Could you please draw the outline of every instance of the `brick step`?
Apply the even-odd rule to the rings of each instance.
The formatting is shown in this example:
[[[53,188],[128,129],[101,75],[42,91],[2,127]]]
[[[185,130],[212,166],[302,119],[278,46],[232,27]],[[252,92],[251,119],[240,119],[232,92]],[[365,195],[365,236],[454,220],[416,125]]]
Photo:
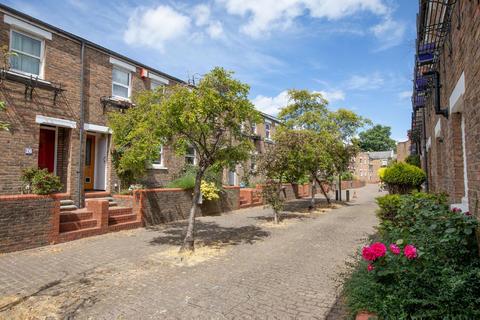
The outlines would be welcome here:
[[[61,205],[60,207],[60,211],[63,212],[69,211],[73,211],[78,209],[76,205],[72,204],[70,205]]]
[[[139,228],[143,226],[141,221],[131,221],[133,222],[128,222],[111,225],[109,225],[108,230],[109,232],[113,232],[117,231],[134,229]]]
[[[130,214],[120,215],[110,216],[109,219],[109,226],[114,225],[130,222],[134,222],[136,219],[136,215],[131,213]]]
[[[111,194],[109,192],[103,191],[94,191],[92,192],[87,192],[85,193],[85,197],[86,199],[99,198],[106,198],[111,197]]]
[[[73,211],[68,211],[60,214],[60,221],[61,223],[68,222],[72,222],[92,219],[93,214],[92,212],[85,209],[81,209]]]
[[[78,230],[63,232],[59,234],[58,242],[60,243],[65,242],[76,240],[87,237],[98,235],[103,233],[101,229],[98,227],[95,227],[91,228],[87,228]]]
[[[132,214],[132,208],[126,207],[114,206],[116,207],[110,207],[109,210],[109,217],[117,216],[119,215],[123,215]]]
[[[76,221],[66,222],[60,223],[60,233],[90,228],[93,228],[97,226],[97,221],[94,219],[90,219],[86,220]]]

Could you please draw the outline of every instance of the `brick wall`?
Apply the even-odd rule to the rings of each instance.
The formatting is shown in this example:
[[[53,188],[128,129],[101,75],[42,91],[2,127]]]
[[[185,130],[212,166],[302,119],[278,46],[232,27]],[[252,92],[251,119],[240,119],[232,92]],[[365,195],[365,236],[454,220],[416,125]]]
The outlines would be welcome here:
[[[460,203],[465,194],[461,122],[462,116],[465,120],[465,127],[466,137],[465,141],[466,151],[469,207],[478,217],[478,200],[480,196],[480,113],[480,54],[480,4],[476,1],[457,1],[452,15],[451,42],[446,44],[440,57],[439,68],[441,84],[441,108],[450,108],[450,97],[463,72],[465,79],[465,90],[463,97],[459,99],[461,106],[458,113],[450,114],[448,119],[434,114],[433,99],[428,99],[426,109],[426,139],[431,138],[431,146],[428,151],[428,176],[430,189],[435,192],[445,192],[449,195],[451,203]],[[435,135],[435,127],[439,120],[441,124],[440,134]]]
[[[410,154],[411,143],[410,140],[409,140],[402,142],[398,142],[397,145],[396,151],[397,157],[397,161],[401,162],[405,160]]]
[[[365,181],[357,180],[353,180],[349,181],[342,181],[341,186],[342,190],[358,188],[364,187],[366,184],[366,182]]]
[[[37,247],[47,245],[55,242],[58,235],[59,221],[59,201],[54,197],[48,196],[26,195],[18,195],[16,196],[0,196],[0,253],[9,252]]]
[[[134,193],[134,201],[139,202],[141,207],[143,219],[146,225],[155,225],[183,219],[187,219],[192,203],[192,190],[184,190],[176,188],[166,189],[155,189],[139,190]],[[238,209],[239,199],[239,187],[226,187],[221,194],[221,199],[217,201],[210,201],[206,200],[200,206],[200,212],[197,213],[197,216],[211,215]]]

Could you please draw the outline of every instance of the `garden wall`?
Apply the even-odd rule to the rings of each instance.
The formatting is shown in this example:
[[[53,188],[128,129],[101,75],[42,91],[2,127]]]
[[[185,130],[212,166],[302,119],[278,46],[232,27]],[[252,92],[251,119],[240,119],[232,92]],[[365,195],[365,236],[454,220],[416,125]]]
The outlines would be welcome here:
[[[350,181],[343,181],[341,182],[341,186],[342,190],[358,188],[364,187],[366,184],[366,182],[364,181],[356,180],[352,180]]]
[[[192,191],[175,188],[165,188],[163,189],[156,189],[138,190],[133,194],[134,202],[140,206],[142,213],[142,217],[145,225],[155,225],[183,219],[187,219],[192,203]],[[239,205],[239,187],[225,187],[220,195],[220,199],[216,201],[212,201],[204,200],[200,207],[200,212],[197,213],[197,216],[213,215],[238,209]]]
[[[0,196],[0,253],[9,252],[33,248],[50,244],[55,242],[58,236],[59,230],[60,204],[58,196],[20,195],[11,195],[7,196]]]

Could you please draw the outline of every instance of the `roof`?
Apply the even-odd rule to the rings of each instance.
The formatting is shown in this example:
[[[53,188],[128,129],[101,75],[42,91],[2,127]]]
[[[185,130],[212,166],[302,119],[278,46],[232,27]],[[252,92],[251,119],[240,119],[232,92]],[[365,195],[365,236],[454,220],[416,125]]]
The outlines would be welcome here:
[[[38,19],[5,5],[0,3],[0,11],[13,15],[20,19],[25,20],[32,24],[37,25],[50,30],[58,34],[61,34],[67,37],[77,41],[91,47],[104,52],[108,54],[135,65],[141,68],[147,69],[155,73],[168,78],[177,82],[185,83],[185,81],[168,74],[130,58],[113,51],[109,49],[92,42],[86,39],[66,31],[60,28],[56,27]]]
[[[265,113],[261,111],[259,111],[261,115],[277,123],[280,123],[281,122],[280,119],[279,119],[276,117]]]
[[[387,159],[392,158],[394,157],[394,153],[391,149],[390,151],[382,151],[372,152],[368,152],[368,155],[370,159]]]

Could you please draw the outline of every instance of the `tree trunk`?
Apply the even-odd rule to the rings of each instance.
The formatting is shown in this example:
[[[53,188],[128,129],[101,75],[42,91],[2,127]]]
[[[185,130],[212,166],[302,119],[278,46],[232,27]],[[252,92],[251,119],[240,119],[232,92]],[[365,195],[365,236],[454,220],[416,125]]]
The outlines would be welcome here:
[[[278,211],[276,210],[274,210],[274,223],[277,224],[279,223],[279,218]]]
[[[317,183],[318,183],[323,194],[327,201],[328,202],[326,203],[330,205],[331,203],[330,199],[324,188],[323,184],[317,179]]]
[[[188,219],[188,225],[182,247],[180,248],[180,252],[194,252],[194,243],[195,225],[195,221],[196,213],[198,209],[198,202],[200,198],[201,191],[200,188],[204,170],[200,168],[196,175],[195,182],[193,197],[192,202],[192,207],[191,207]]]
[[[299,185],[296,183],[291,183],[292,188],[294,193],[294,195],[296,199],[300,199],[301,198],[299,194]]]
[[[342,184],[341,174],[339,174],[339,201],[342,201],[342,191],[341,182]]]
[[[315,198],[316,190],[315,179],[312,179],[311,192],[311,198],[309,208],[309,210],[313,210],[313,209],[315,206]]]

